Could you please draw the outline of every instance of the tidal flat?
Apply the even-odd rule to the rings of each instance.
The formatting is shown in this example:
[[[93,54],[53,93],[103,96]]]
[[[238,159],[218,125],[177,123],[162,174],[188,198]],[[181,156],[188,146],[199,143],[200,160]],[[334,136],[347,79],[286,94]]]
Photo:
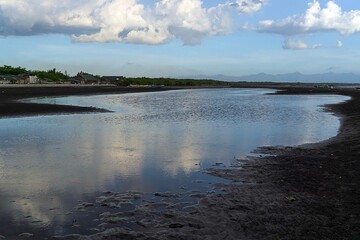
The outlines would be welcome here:
[[[357,116],[356,104],[358,93],[354,90],[337,90],[315,95],[313,89],[287,89],[287,94],[274,95],[277,90],[261,89],[212,89],[208,90],[185,90],[157,93],[143,93],[116,95],[35,99],[21,104],[55,105],[61,108],[73,104],[85,109],[105,109],[99,113],[43,116],[2,119],[2,179],[14,179],[5,181],[2,190],[2,209],[9,209],[2,221],[2,226],[8,226],[0,234],[10,239],[19,237],[77,239],[110,239],[114,237],[133,239],[202,239],[206,238],[247,239],[301,238],[308,239],[326,238],[332,236],[349,238],[358,236],[357,224],[359,219],[358,211],[350,211],[349,205],[358,206],[356,187],[359,182],[353,170],[356,166],[357,131],[353,121]],[[334,116],[323,110],[322,104],[335,104],[325,108],[339,115]],[[301,145],[307,143],[314,143],[326,140],[323,144]],[[28,165],[21,165],[28,159],[35,160]],[[104,130],[102,125],[110,125],[112,129]],[[337,94],[347,95],[353,98],[342,97]]]

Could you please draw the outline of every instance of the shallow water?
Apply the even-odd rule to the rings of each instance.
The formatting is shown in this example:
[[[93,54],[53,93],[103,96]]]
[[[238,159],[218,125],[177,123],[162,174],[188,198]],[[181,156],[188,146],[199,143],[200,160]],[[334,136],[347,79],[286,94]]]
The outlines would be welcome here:
[[[347,97],[322,95],[316,96],[265,95],[273,90],[251,89],[215,89],[213,90],[184,90],[164,92],[35,99],[29,101],[100,107],[115,111],[111,113],[46,116],[19,118],[0,119],[0,235],[15,236],[25,231],[46,235],[63,234],[85,231],[71,227],[76,215],[73,208],[77,205],[79,200],[94,201],[94,197],[105,191],[113,191],[120,192],[132,190],[148,193],[197,189],[211,192],[213,183],[223,180],[200,173],[202,169],[216,165],[220,167],[231,166],[237,159],[247,157],[257,146],[272,145],[296,145],[324,140],[336,135],[339,125],[338,118],[322,110],[321,105],[335,103],[348,99]],[[95,217],[99,209],[94,209],[89,214]]]

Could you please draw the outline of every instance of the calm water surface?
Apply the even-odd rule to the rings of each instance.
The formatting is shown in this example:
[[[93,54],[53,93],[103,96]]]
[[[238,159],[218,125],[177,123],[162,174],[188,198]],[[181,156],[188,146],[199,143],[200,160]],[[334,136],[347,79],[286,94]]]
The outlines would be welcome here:
[[[265,95],[273,90],[215,89],[217,90],[186,90],[165,92],[36,99],[31,101],[101,107],[114,111],[113,113],[86,114],[0,119],[0,235],[15,236],[25,231],[48,235],[72,233],[78,231],[70,226],[74,218],[73,209],[80,199],[94,202],[95,197],[105,191],[121,191],[135,190],[150,194],[156,191],[177,191],[181,188],[208,191],[213,187],[209,184],[223,180],[200,173],[202,169],[221,163],[225,166],[230,166],[236,158],[242,158],[248,155],[258,146],[271,145],[295,145],[323,140],[336,135],[339,125],[339,119],[331,114],[324,112],[320,105],[340,102],[348,98],[340,96],[289,96]],[[202,184],[193,182],[193,180],[203,180]]]

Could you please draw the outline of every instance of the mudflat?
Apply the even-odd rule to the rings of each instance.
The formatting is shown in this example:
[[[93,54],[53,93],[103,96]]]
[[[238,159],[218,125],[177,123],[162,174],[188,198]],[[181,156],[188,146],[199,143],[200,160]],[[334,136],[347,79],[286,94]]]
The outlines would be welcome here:
[[[338,104],[327,106],[327,110],[341,117],[341,126],[337,136],[321,143],[311,144],[295,147],[266,147],[257,149],[256,152],[273,155],[255,159],[243,165],[242,169],[225,171],[210,171],[212,174],[233,180],[233,184],[222,186],[227,192],[224,196],[215,197],[217,206],[224,216],[219,218],[219,222],[226,223],[230,232],[234,231],[238,239],[360,239],[360,130],[360,90],[338,89],[334,90],[299,88],[288,88],[280,91],[275,94],[338,94],[350,96],[351,100]],[[215,208],[208,206],[210,212]]]
[[[245,161],[238,160],[242,168],[218,169],[208,169],[206,173],[232,180],[231,184],[219,184],[215,186],[225,191],[221,194],[199,194],[199,203],[185,208],[167,206],[161,210],[150,209],[148,202],[135,211],[101,215],[104,221],[117,219],[133,219],[138,228],[131,229],[115,225],[91,236],[72,235],[53,238],[68,239],[213,239],[360,239],[360,91],[353,89],[280,88],[276,94],[338,94],[350,96],[351,100],[338,104],[327,106],[327,110],[341,117],[341,126],[337,136],[324,142],[294,147],[265,147],[255,150],[265,156]],[[112,93],[127,90],[115,89],[80,90],[76,89],[39,90],[29,89],[16,90],[10,89],[1,89],[0,108],[1,116],[23,115],[21,105],[12,100],[25,97]],[[66,111],[61,107],[57,110],[45,105],[43,109],[25,111],[25,115]],[[19,104],[16,111],[11,112],[11,104]],[[118,196],[108,193],[107,200]],[[172,195],[157,194],[165,199]],[[76,108],[67,110],[76,112],[80,110]]]
[[[94,112],[106,112],[109,110],[90,107],[86,107],[63,105],[41,104],[19,102],[18,100],[28,98],[41,97],[58,96],[81,95],[108,94],[115,94],[157,91],[172,90],[169,88],[148,88],[144,87],[140,88],[117,87],[111,86],[86,86],[80,85],[78,86],[74,85],[68,86],[58,85],[40,86],[42,87],[32,86],[20,86],[15,85],[4,87],[0,86],[0,117],[30,116],[34,115],[57,114],[85,113]]]
[[[231,184],[219,184],[215,187],[223,190],[224,194],[205,194],[199,197],[199,204],[182,208],[174,208],[171,204],[164,210],[155,211],[142,206],[139,211],[134,211],[129,214],[140,218],[139,224],[143,227],[136,231],[130,231],[123,228],[115,228],[90,236],[95,239],[118,236],[127,237],[131,239],[315,239],[360,239],[360,105],[360,91],[353,89],[284,88],[275,94],[338,94],[350,96],[351,100],[339,104],[327,106],[327,110],[341,117],[341,126],[337,136],[324,142],[294,147],[268,147],[258,148],[256,152],[265,156],[246,161],[239,160],[241,168],[221,169],[208,169],[206,173],[232,180]],[[104,220],[125,216],[130,213],[119,213],[105,216]],[[83,235],[78,239],[86,239]]]

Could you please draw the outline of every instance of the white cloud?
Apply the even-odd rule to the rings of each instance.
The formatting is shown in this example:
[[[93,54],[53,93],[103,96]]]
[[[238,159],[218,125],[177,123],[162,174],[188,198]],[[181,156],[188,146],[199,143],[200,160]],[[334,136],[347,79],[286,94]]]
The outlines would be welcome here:
[[[328,2],[325,8],[321,8],[319,1],[314,1],[308,4],[308,8],[304,15],[296,16],[292,16],[278,21],[272,20],[266,20],[261,22],[258,31],[261,32],[274,33],[288,36],[320,32],[325,31],[333,31],[338,32],[343,35],[349,35],[360,31],[360,10],[342,11],[341,7],[333,1],[328,1]]]
[[[94,22],[91,15],[94,8],[89,6],[91,5],[96,7],[100,5],[99,1],[93,0],[86,1],[82,0],[76,2],[68,0],[59,1],[51,0],[47,1],[29,0],[0,0],[0,34],[5,35],[28,35],[52,32],[59,32],[61,33],[70,31],[69,27],[76,31],[85,31],[89,28],[93,28]]]
[[[202,6],[203,0],[159,0],[152,7],[147,7],[139,0],[42,0],[0,0],[0,35],[30,35],[54,33],[70,34],[75,41],[86,42],[90,41],[99,42],[124,42],[144,44],[160,44],[175,39],[180,39],[187,45],[199,44],[206,37],[229,33],[232,29],[231,11],[236,9],[239,14],[247,14],[258,11],[264,6],[266,0],[238,0],[221,4],[208,8]]]
[[[312,2],[308,3],[308,8],[304,14],[292,16],[279,20],[267,20],[261,21],[257,29],[258,32],[271,33],[283,35],[286,39],[283,45],[283,49],[312,49],[320,47],[320,45],[309,46],[302,41],[294,41],[289,37],[319,33],[317,32],[337,32],[342,35],[348,35],[360,32],[360,10],[342,11],[341,7],[333,1],[328,1],[325,8],[321,8],[320,3],[315,0]],[[338,49],[342,47],[342,42],[338,40],[337,45]]]
[[[300,40],[293,40],[289,38],[285,40],[283,44],[283,48],[286,49],[300,50],[305,49],[315,49],[320,47],[320,45],[314,45],[310,46],[304,42]]]
[[[236,2],[238,11],[241,13],[252,13],[258,11],[266,4],[266,0],[237,0]]]
[[[343,45],[343,43],[339,40],[337,40],[336,46],[337,48],[341,48]]]
[[[305,42],[299,41],[294,41],[290,39],[288,39],[284,41],[283,46],[284,49],[306,49],[308,48],[307,44],[303,43]]]
[[[147,27],[147,23],[143,17],[145,11],[143,4],[138,4],[136,0],[132,0],[122,1],[119,0],[115,1],[103,1],[102,5],[96,9],[94,11],[92,15],[93,23],[94,21],[93,27],[101,29],[99,31],[93,34],[72,35],[76,41],[81,41],[110,42],[114,42],[123,40],[126,36],[125,32],[129,32],[133,29],[139,29]]]

